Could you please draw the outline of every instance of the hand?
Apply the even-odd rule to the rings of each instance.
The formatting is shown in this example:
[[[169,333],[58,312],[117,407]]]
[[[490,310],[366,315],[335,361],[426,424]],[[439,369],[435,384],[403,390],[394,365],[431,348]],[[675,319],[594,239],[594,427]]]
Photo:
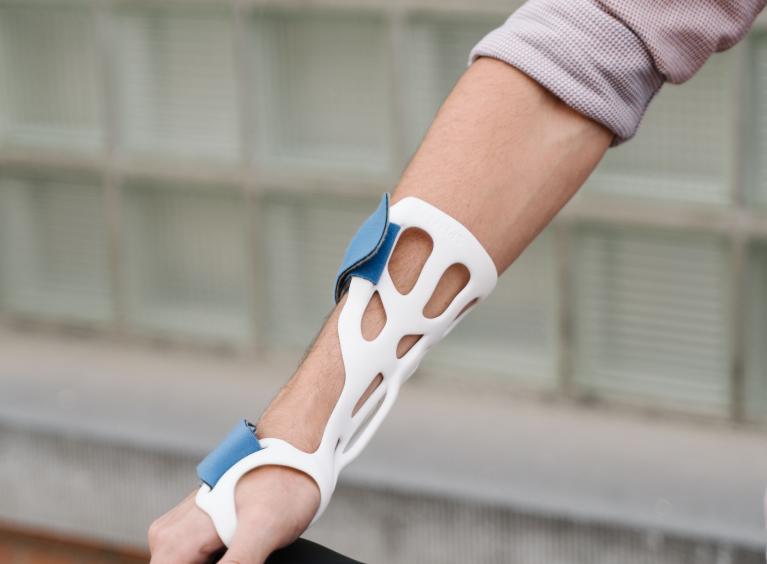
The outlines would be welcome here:
[[[294,541],[308,526],[319,505],[319,491],[313,480],[301,472],[290,468],[274,466],[266,466],[255,469],[244,476],[237,485],[235,496],[238,520],[238,525],[232,544],[218,562],[237,564],[262,564],[271,552]],[[175,507],[152,523],[148,534],[151,557],[151,564],[204,564],[215,561],[215,555],[225,549],[209,516],[195,505],[193,492]]]

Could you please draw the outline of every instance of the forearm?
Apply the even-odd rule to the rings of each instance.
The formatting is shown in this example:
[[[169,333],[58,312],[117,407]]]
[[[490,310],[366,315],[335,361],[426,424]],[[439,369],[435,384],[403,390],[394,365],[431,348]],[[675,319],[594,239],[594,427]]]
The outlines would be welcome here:
[[[606,129],[572,110],[524,75],[504,63],[491,59],[480,59],[469,68],[445,102],[412,162],[405,172],[394,195],[395,201],[409,195],[415,195],[431,203],[460,221],[478,238],[495,262],[499,272],[503,272],[581,186],[609,146],[612,136]]]
[[[415,196],[430,203],[461,222],[477,237],[494,261],[499,273],[503,272],[546,225],[582,184],[610,144],[612,136],[606,129],[571,110],[527,77],[506,64],[490,59],[481,59],[466,72],[441,109],[420,148],[405,172],[394,194],[394,202],[408,196]],[[284,438],[302,450],[312,452],[319,443],[327,420],[343,387],[344,371],[335,327],[342,301],[332,313],[296,374],[263,415],[258,424],[259,435]],[[417,274],[429,251],[429,242],[415,235],[400,241],[391,258],[389,269],[394,282],[407,285]],[[437,309],[446,305],[463,285],[463,272],[456,270],[448,273],[429,305]],[[385,319],[383,308],[374,303],[363,318],[363,332],[375,333]]]

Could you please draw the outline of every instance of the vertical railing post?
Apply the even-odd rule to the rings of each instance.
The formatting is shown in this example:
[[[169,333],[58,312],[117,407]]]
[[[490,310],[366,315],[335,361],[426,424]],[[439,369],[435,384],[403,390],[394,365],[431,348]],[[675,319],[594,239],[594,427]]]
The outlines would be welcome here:
[[[264,308],[263,255],[260,233],[263,200],[262,188],[259,183],[256,154],[257,148],[257,127],[255,82],[253,74],[252,46],[249,35],[252,31],[249,19],[253,15],[244,0],[231,0],[231,13],[233,24],[233,47],[235,55],[235,75],[237,83],[240,152],[239,157],[239,187],[246,212],[246,225],[249,254],[248,307],[252,333],[250,343],[253,351],[263,352],[265,344],[261,330],[262,323],[261,318]]]
[[[411,156],[406,154],[408,145],[407,110],[407,98],[405,78],[406,50],[406,14],[403,7],[394,2],[386,11],[386,22],[388,34],[391,86],[391,111],[393,118],[390,147],[391,157],[390,169],[391,183],[396,183],[402,170]]]
[[[120,129],[117,100],[118,86],[117,82],[113,23],[112,16],[114,7],[111,0],[93,0],[92,8],[95,12],[95,18],[99,66],[102,105],[102,124],[104,135],[101,172],[104,192],[104,203],[108,256],[109,281],[114,323],[113,331],[120,336],[127,331],[127,306],[124,259],[122,250],[123,236],[123,217],[120,190],[121,180],[117,162],[119,147]]]
[[[574,366],[574,357],[575,353],[573,336],[574,310],[572,284],[575,265],[573,259],[574,246],[571,240],[575,231],[572,219],[559,217],[553,224],[555,255],[557,302],[557,364],[558,380],[560,391],[565,397],[572,398],[576,397]]]
[[[752,107],[752,99],[750,73],[752,39],[736,48],[736,59],[737,63],[734,80],[736,90],[733,97],[734,110],[735,114],[731,131],[727,132],[731,137],[732,143],[731,199],[734,213],[730,214],[730,225],[728,231],[731,255],[730,298],[731,351],[730,356],[730,417],[737,422],[746,419],[745,396],[745,367],[746,346],[745,319],[747,294],[746,289],[747,283],[748,251],[751,235],[746,219],[748,214],[748,185],[750,178],[748,167],[751,160],[749,156],[753,144],[749,138],[753,133],[748,108]]]

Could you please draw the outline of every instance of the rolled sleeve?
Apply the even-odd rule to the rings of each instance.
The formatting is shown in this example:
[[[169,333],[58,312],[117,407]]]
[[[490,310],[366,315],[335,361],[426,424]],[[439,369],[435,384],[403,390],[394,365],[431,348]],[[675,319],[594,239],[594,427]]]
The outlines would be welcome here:
[[[635,134],[646,108],[663,83],[664,78],[655,65],[652,57],[640,38],[619,20],[589,0],[531,0],[510,16],[503,26],[489,33],[471,50],[470,63],[480,57],[492,57],[508,63],[532,78],[572,108],[610,129],[615,135],[614,144],[627,140]]]
[[[765,5],[766,0],[594,0],[603,10],[622,22],[638,36],[647,48],[657,68],[668,82],[679,84],[691,78],[713,54],[730,48],[742,40]]]

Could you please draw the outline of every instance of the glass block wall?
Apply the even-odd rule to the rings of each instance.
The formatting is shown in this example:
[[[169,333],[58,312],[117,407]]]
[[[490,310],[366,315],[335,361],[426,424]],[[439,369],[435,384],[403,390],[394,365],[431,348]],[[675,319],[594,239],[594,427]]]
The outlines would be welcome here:
[[[592,393],[612,397],[644,398],[648,402],[677,406],[708,413],[726,415],[729,403],[729,379],[730,347],[728,330],[730,295],[726,244],[720,237],[703,233],[681,233],[668,230],[634,230],[611,227],[586,227],[579,231],[577,239],[575,289],[576,321],[574,335],[576,358],[575,378],[584,394]]]
[[[250,333],[250,313],[248,292],[249,270],[248,230],[239,195],[231,188],[215,186],[202,188],[156,183],[127,183],[122,192],[126,222],[125,237],[126,280],[130,320],[139,327],[246,341]]]
[[[269,12],[258,14],[253,21],[254,80],[261,126],[257,128],[257,150],[262,166],[269,169],[299,168],[305,174],[321,170],[362,175],[387,173],[393,163],[393,143],[391,93],[393,86],[385,21],[380,15],[363,13],[309,12],[296,13]]]
[[[300,9],[265,0],[256,3],[47,0],[0,0],[0,313],[3,320],[32,319],[45,323],[86,325],[117,334],[231,344],[260,351],[305,348],[332,304],[331,284],[346,243],[383,191],[392,185],[464,68],[470,46],[507,17],[509,8],[487,0],[457,9],[419,0],[406,0],[396,11],[380,0],[319,1]],[[767,319],[767,173],[762,156],[767,146],[767,33],[759,26],[742,47],[716,57],[687,86],[663,88],[634,141],[611,151],[574,202],[510,269],[493,296],[473,312],[423,365],[435,378],[458,377],[478,386],[504,383],[572,396],[736,419],[767,421],[767,363],[763,343]]]
[[[609,194],[706,204],[729,204],[732,199],[732,178],[735,158],[731,147],[738,92],[736,81],[738,50],[736,49],[712,58],[683,88],[666,87],[649,107],[639,133],[633,141],[608,152],[602,164],[589,181],[587,189]]]
[[[0,175],[0,246],[2,250],[2,293],[4,307],[11,311],[46,317],[59,317],[107,322],[111,315],[103,193],[96,178],[70,178],[60,173],[48,176],[18,175]]]
[[[765,335],[767,335],[767,240],[755,243],[749,251],[749,267],[747,273],[746,293],[748,306],[745,317],[746,327],[745,396],[745,407],[748,418],[756,420],[767,420],[767,347],[765,347]]]
[[[214,5],[186,7],[182,10],[156,5],[147,6],[126,4],[114,16],[115,58],[113,68],[116,94],[119,142],[128,155],[184,156],[211,159],[236,159],[239,155],[238,105],[233,44],[233,28],[230,14]]]
[[[97,38],[94,14],[81,3],[55,2],[44,5],[34,2],[15,2],[0,4],[0,98],[0,138],[4,145],[38,148],[55,148],[72,151],[85,150],[97,151],[102,140],[102,99],[98,73]]]
[[[750,173],[750,181],[748,196],[751,204],[762,207],[767,207],[767,161],[763,158],[767,151],[767,100],[764,96],[765,88],[767,88],[767,33],[763,33],[753,41],[751,67],[753,78],[749,91],[749,100],[754,109],[749,112],[749,122],[753,128],[751,140],[754,144],[749,151]]]

